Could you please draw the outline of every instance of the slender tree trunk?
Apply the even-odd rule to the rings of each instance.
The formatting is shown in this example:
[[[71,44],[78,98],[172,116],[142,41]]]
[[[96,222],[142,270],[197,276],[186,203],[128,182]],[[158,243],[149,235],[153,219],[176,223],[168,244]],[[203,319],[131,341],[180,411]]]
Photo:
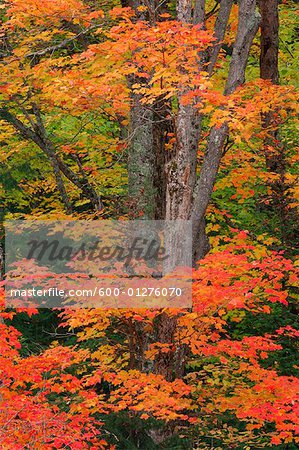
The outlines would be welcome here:
[[[273,84],[278,84],[279,80],[278,61],[279,39],[279,21],[278,8],[279,0],[260,0],[259,5],[261,16],[261,22],[260,63],[260,72],[261,78],[271,80]]]
[[[233,0],[221,0],[219,12],[216,21],[215,26],[215,30],[214,35],[216,40],[215,44],[211,47],[210,53],[208,69],[210,76],[212,73],[215,65],[220,51],[225,34],[233,3]]]
[[[279,46],[279,28],[278,5],[278,0],[265,0],[260,1],[261,23],[260,56],[260,75],[262,79],[269,80],[274,84],[279,84],[278,54]],[[271,148],[276,147],[279,141],[278,129],[275,125],[275,110],[262,115],[264,129],[268,131],[268,135],[264,142],[264,147],[267,167],[273,172],[282,171],[285,169],[283,161],[278,156],[276,151],[271,151]]]
[[[292,201],[288,193],[290,186],[286,180],[287,160],[286,149],[279,135],[279,125],[276,119],[275,110],[262,115],[263,126],[267,134],[264,140],[264,149],[267,169],[277,175],[276,180],[269,183],[271,190],[271,200],[274,211],[278,214],[282,244],[287,248],[292,248],[294,235],[294,225],[298,220],[295,210],[288,206]],[[278,64],[279,42],[279,16],[278,12],[279,0],[264,0],[259,3],[261,15],[260,64],[260,75],[262,79],[269,80],[274,84],[279,84],[279,69]]]
[[[65,187],[61,174],[56,158],[53,155],[50,159],[50,162],[52,167],[56,182],[57,189],[60,194],[61,199],[65,209],[67,213],[71,213],[72,209]]]
[[[37,121],[31,129],[5,108],[0,108],[0,118],[11,124],[24,138],[33,142],[42,150],[49,159],[52,165],[56,178],[56,182],[62,183],[62,179],[61,176],[57,179],[58,170],[72,183],[81,190],[82,194],[88,199],[90,200],[92,207],[96,210],[101,210],[103,206],[100,198],[93,187],[89,182],[86,177],[83,177],[77,174],[59,157],[53,144],[47,137],[41,118],[40,114],[37,110],[37,107],[33,105],[35,114]],[[63,195],[66,195],[66,190],[60,185]],[[64,200],[67,202],[66,197]]]

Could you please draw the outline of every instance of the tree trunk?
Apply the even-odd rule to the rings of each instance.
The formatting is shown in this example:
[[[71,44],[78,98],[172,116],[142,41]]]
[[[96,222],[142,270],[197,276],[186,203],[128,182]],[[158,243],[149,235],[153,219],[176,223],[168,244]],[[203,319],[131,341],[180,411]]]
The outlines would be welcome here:
[[[155,203],[156,195],[154,183],[155,163],[155,155],[153,145],[153,125],[154,115],[153,110],[142,104],[140,96],[134,95],[132,100],[133,104],[131,111],[130,131],[129,138],[130,142],[129,147],[128,163],[130,214],[132,218],[154,219],[155,215]]]
[[[213,71],[215,65],[220,51],[225,34],[233,3],[233,0],[222,0],[220,3],[220,7],[218,15],[216,21],[215,26],[215,30],[214,34],[216,41],[212,48],[211,47],[210,53],[208,69],[209,74],[211,75]]]
[[[279,39],[279,29],[278,0],[260,0],[259,5],[261,16],[261,30],[260,53],[260,72],[261,78],[271,80],[273,84],[278,84],[279,80],[278,61]]]
[[[281,240],[286,249],[291,249],[293,245],[293,240],[295,236],[295,230],[298,219],[295,209],[290,208],[289,205],[293,200],[288,193],[290,186],[287,181],[286,174],[288,164],[287,159],[286,150],[279,136],[279,124],[277,123],[275,111],[270,111],[262,115],[263,126],[267,134],[264,140],[264,148],[266,164],[269,171],[278,175],[275,181],[269,183],[271,190],[271,202],[274,209],[274,213],[278,214],[280,225]],[[278,64],[279,42],[279,19],[278,8],[279,4],[278,0],[264,0],[260,1],[261,23],[260,58],[260,75],[262,79],[269,80],[274,84],[279,84],[279,71]]]
[[[192,106],[179,104],[179,109],[175,126],[176,138],[176,145],[166,166],[167,177],[166,194],[166,219],[173,220],[173,219],[192,220],[193,230],[193,264],[205,256],[210,247],[205,232],[205,213],[211,198],[222,155],[224,144],[229,132],[228,123],[211,129],[198,181],[196,177],[197,156],[201,119]],[[251,45],[258,28],[260,17],[255,10],[256,6],[256,0],[241,0],[239,7],[238,28],[225,89],[225,96],[233,93],[237,87],[245,82],[245,72]],[[185,348],[179,348],[174,352],[162,353],[157,356],[155,362],[155,371],[169,380],[183,375]],[[157,324],[157,330],[159,341],[165,343],[173,344],[178,318],[162,313]],[[220,49],[219,42],[223,36],[228,20],[232,2],[225,2],[218,15],[218,25],[219,29],[215,30],[216,42],[216,48],[211,53],[213,59],[210,66],[211,74]],[[191,21],[191,2],[184,0],[179,0],[177,8],[178,19],[184,22]],[[171,242],[171,235],[168,239],[172,249],[180,256],[184,250],[184,239],[179,242]]]
[[[269,80],[274,84],[279,84],[278,56],[279,44],[279,28],[278,5],[278,0],[264,0],[260,2],[261,22],[260,56],[260,75],[262,79]],[[263,126],[268,133],[268,135],[264,142],[264,147],[267,167],[272,171],[276,173],[283,172],[285,169],[285,164],[282,157],[281,159],[276,152],[271,151],[271,147],[276,147],[279,141],[278,130],[275,124],[274,110],[262,115]]]

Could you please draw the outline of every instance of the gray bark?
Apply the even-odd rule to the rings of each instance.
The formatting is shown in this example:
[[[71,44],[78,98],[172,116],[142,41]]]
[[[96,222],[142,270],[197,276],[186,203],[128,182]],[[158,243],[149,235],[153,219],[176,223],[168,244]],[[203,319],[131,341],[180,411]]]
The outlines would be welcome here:
[[[187,220],[190,218],[193,190],[195,186],[196,178],[197,153],[200,134],[200,118],[198,113],[193,105],[183,105],[180,98],[184,93],[184,89],[178,99],[179,103],[177,117],[175,125],[176,143],[174,151],[167,162],[166,167],[166,220],[172,220],[176,219]],[[177,4],[177,16],[178,20],[184,23],[188,23],[192,22],[191,11],[191,0],[179,0]],[[195,4],[194,15],[193,19],[194,23],[204,23],[205,0],[197,0]],[[201,54],[199,55],[199,67],[200,63]]]
[[[134,95],[133,100],[134,103],[131,111],[130,134],[130,148],[128,158],[129,192],[130,204],[130,213],[132,217],[140,217],[141,214],[143,219],[154,219],[155,211],[155,198],[156,194],[155,190],[154,181],[155,157],[153,145],[153,126],[154,114],[152,110],[141,104],[140,100],[140,96]]]
[[[215,65],[222,45],[222,41],[224,38],[229,18],[233,4],[233,0],[222,0],[220,3],[220,7],[216,21],[215,26],[215,30],[214,34],[216,41],[213,46],[210,52],[209,64],[208,69],[209,74],[211,75],[213,71]]]
[[[238,25],[236,40],[234,45],[232,57],[230,65],[228,77],[225,90],[225,94],[227,95],[233,92],[239,86],[245,82],[245,72],[248,60],[250,48],[259,26],[261,16],[256,10],[256,0],[240,0],[239,6]]]
[[[141,218],[151,220],[165,218],[165,192],[166,188],[165,179],[165,139],[167,131],[169,131],[169,122],[166,118],[167,112],[167,106],[164,100],[160,99],[150,107],[142,104],[140,96],[132,93],[132,104],[130,121],[129,140],[128,167],[129,183],[129,213],[132,218]],[[122,6],[129,6],[134,9],[138,20],[146,20],[153,25],[157,21],[164,20],[158,16],[163,12],[167,12],[167,4],[164,2],[158,2],[151,0],[145,3],[140,0],[122,0]],[[147,11],[140,12],[136,9],[141,5],[147,5]],[[141,80],[133,78],[129,81],[131,85]],[[142,80],[145,85],[145,80]]]
[[[222,150],[228,131],[228,125],[224,124],[219,128],[214,127],[210,133],[206,150],[200,172],[200,175],[195,188],[191,217],[192,221],[193,247],[193,262],[194,264],[202,258],[209,249],[209,245],[206,239],[203,238],[203,226],[202,222],[212,195],[214,185],[218,171],[222,154]]]
[[[204,255],[204,249],[201,245],[207,245],[200,236],[201,223],[204,218],[208,204],[211,198],[222,155],[224,143],[229,131],[229,127],[226,123],[218,128],[214,127],[210,133],[204,158],[199,177],[194,192],[191,217],[193,225],[194,262]],[[256,11],[256,0],[240,0],[238,22],[238,28],[229,70],[228,78],[225,88],[225,96],[233,93],[237,87],[244,83],[245,79],[245,72],[250,49],[253,39],[257,32],[260,21],[260,16]]]
[[[205,0],[195,0],[193,18],[193,23],[196,24],[203,24],[204,27],[205,17]]]
[[[196,180],[196,167],[198,143],[200,132],[200,124],[198,115],[191,105],[184,106],[180,104],[175,127],[176,135],[176,143],[174,151],[166,165],[166,220],[172,220],[179,219],[184,220],[188,220],[190,216],[191,210],[192,195]]]
[[[190,0],[178,0],[177,5],[177,20],[182,22],[185,23],[190,23],[191,21],[192,1]]]

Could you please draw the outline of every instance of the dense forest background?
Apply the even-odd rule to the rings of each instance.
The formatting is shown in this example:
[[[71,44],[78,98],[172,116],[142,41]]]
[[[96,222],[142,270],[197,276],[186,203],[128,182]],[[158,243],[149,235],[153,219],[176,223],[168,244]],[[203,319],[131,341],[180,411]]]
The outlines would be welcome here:
[[[5,309],[5,275],[2,268],[0,326],[0,443],[2,449],[244,449],[297,449],[299,429],[298,383],[298,280],[296,273],[298,206],[298,164],[297,113],[298,5],[293,0],[180,0],[175,1],[143,0],[0,0],[2,24],[0,38],[1,79],[0,84],[0,203],[1,261],[4,257],[4,223],[6,219],[41,220],[99,220],[107,219],[192,220],[193,256],[193,309],[139,309],[21,310]]]

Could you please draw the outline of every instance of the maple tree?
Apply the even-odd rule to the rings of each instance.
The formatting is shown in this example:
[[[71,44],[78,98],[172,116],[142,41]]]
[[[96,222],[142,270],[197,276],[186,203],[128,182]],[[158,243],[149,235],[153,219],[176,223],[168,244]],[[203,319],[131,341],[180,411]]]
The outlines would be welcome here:
[[[5,218],[74,219],[130,218],[151,219],[192,219],[194,248],[193,309],[80,309],[54,312],[59,332],[39,352],[26,352],[25,328],[18,318],[27,312],[1,309],[0,368],[0,441],[3,449],[44,448],[218,448],[295,448],[298,443],[298,381],[293,355],[286,368],[281,360],[295,349],[298,332],[293,321],[298,310],[295,297],[297,282],[294,259],[296,212],[295,161],[296,91],[294,85],[294,2],[267,1],[243,0],[155,2],[129,1],[100,3],[90,0],[6,0],[1,3],[2,29],[0,37],[2,80],[0,84],[1,154],[2,194]],[[278,85],[280,59],[287,68]],[[29,322],[44,313],[29,310]],[[280,17],[282,44],[279,56],[278,21]],[[61,345],[55,340],[63,336]]]

